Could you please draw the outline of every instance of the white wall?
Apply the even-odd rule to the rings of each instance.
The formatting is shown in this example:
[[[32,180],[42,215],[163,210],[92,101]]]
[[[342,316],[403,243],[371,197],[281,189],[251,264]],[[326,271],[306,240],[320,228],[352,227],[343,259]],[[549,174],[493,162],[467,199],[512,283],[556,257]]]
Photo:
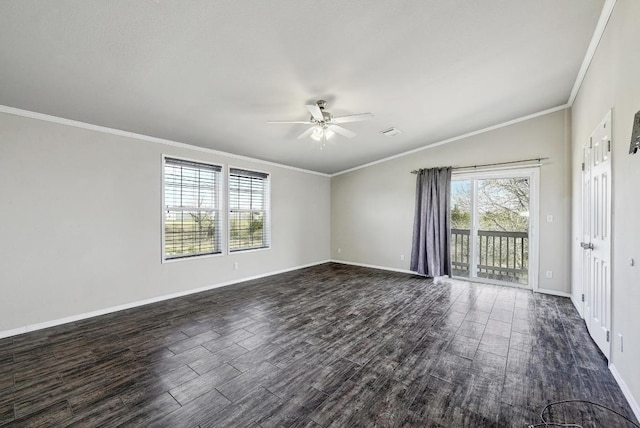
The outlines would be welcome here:
[[[145,141],[7,114],[0,114],[0,294],[0,333],[116,306],[324,261],[329,258],[330,212],[330,181],[328,177],[217,154]],[[271,172],[272,249],[179,261],[162,264],[161,239],[162,154]],[[234,261],[239,262],[239,270],[233,270]]]
[[[573,223],[572,236],[574,297],[577,302],[580,292],[580,271],[582,251],[579,247],[580,235],[581,191],[580,191],[582,147],[609,109],[613,107],[613,137],[612,146],[613,190],[612,224],[613,228],[612,272],[612,347],[611,362],[635,399],[636,405],[640,397],[640,334],[638,328],[640,324],[640,265],[640,200],[640,154],[628,155],[633,116],[640,108],[640,28],[637,21],[640,16],[640,2],[636,0],[618,0],[606,29],[572,109]],[[624,352],[620,352],[618,334],[624,334]],[[632,257],[637,261],[633,268],[627,261]]]
[[[331,181],[331,253],[333,259],[397,269],[409,269],[415,193],[415,176],[409,171],[420,168],[443,166],[462,166],[545,157],[549,158],[540,169],[540,272],[553,271],[552,280],[539,275],[539,288],[570,293],[569,249],[568,245],[570,225],[569,139],[568,126],[570,119],[568,110],[561,110],[488,132],[422,151],[333,177]],[[549,224],[545,220],[550,213],[555,220]],[[404,262],[399,259],[401,255],[405,256]]]

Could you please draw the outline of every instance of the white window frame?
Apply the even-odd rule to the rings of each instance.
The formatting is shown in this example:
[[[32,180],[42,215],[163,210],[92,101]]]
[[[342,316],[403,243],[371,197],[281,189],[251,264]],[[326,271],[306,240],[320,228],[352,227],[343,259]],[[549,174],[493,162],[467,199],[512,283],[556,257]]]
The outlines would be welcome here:
[[[222,197],[222,193],[226,187],[225,176],[225,166],[219,163],[198,159],[186,158],[186,157],[162,154],[161,159],[161,239],[161,260],[163,264],[198,259],[223,256],[226,251],[226,230],[225,226],[226,213],[225,198]],[[167,159],[172,159],[200,164],[210,165],[219,168],[218,177],[218,188],[215,196],[218,215],[218,222],[217,227],[219,231],[218,240],[219,238],[218,249],[220,251],[213,253],[195,254],[177,257],[171,257],[167,258],[166,249],[165,223],[166,219],[165,190],[165,168]]]
[[[227,238],[227,250],[229,255],[243,253],[270,250],[272,246],[271,219],[271,191],[272,173],[256,169],[229,165],[227,172],[227,183],[226,187],[227,195]],[[241,170],[266,175],[266,187],[264,205],[265,218],[263,226],[265,231],[267,244],[262,247],[251,247],[236,249],[231,249],[231,221],[232,217],[231,198],[231,180],[232,170]]]

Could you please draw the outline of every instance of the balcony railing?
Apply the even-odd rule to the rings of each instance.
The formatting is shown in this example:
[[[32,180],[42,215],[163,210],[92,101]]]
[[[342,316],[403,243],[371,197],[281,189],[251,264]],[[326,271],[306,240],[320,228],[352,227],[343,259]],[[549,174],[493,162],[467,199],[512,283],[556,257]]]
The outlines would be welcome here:
[[[529,245],[527,232],[512,232],[479,230],[477,240],[477,257],[476,272],[478,277],[527,284],[528,280],[528,251]],[[453,275],[466,277],[470,277],[470,247],[471,243],[470,236],[470,230],[462,229],[451,229],[451,254]]]

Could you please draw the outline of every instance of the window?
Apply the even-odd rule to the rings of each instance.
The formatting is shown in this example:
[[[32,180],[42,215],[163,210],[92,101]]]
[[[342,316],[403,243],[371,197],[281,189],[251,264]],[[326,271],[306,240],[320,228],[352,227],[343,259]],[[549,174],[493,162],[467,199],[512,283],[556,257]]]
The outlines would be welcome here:
[[[251,249],[270,248],[269,223],[269,175],[264,173],[231,168],[229,180],[229,204],[230,212],[229,223],[230,231],[229,248],[231,252]]]
[[[220,175],[221,167],[202,163],[170,158],[165,158],[164,165],[164,260],[221,253],[220,236]]]

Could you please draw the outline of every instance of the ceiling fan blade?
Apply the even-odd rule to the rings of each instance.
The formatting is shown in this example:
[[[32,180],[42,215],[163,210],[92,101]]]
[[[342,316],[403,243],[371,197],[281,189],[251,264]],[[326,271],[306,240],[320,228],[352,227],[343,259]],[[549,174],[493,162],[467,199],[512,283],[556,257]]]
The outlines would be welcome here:
[[[332,130],[332,131],[341,135],[348,138],[352,138],[356,136],[356,133],[355,133],[337,125],[328,125],[328,129]]]
[[[356,114],[344,116],[336,117],[334,117],[332,121],[335,123],[344,123],[362,121],[369,120],[373,118],[375,116],[371,113],[362,113],[360,114]]]
[[[267,121],[267,123],[274,124],[311,124],[314,122],[306,121]]]
[[[297,137],[297,139],[301,139],[306,137],[308,136],[314,131],[315,127],[311,127]]]
[[[318,121],[324,121],[324,117],[321,110],[318,106],[318,105],[313,104],[315,105],[306,105],[306,107],[309,111],[314,119]]]

